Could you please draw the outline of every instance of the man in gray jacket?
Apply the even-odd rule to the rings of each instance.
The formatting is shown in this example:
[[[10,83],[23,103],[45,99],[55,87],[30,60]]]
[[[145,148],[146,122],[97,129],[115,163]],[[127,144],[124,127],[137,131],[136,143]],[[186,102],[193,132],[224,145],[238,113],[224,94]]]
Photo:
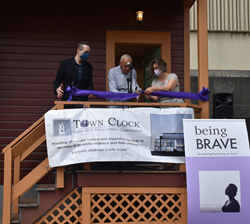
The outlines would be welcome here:
[[[109,70],[108,76],[109,84],[109,90],[110,92],[131,93],[136,93],[140,91],[141,90],[137,82],[137,74],[132,65],[132,58],[129,54],[124,54],[120,59],[119,66],[117,66]],[[128,100],[111,100],[110,98],[109,102],[128,102]],[[109,106],[113,108],[115,108],[113,107],[119,108],[119,106]]]

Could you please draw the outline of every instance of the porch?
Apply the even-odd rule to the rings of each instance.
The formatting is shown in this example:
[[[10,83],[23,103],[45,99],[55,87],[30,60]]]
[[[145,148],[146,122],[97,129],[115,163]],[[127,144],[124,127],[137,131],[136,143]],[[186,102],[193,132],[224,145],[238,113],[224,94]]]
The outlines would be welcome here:
[[[40,145],[46,141],[44,116],[37,121],[3,150],[5,162],[4,167],[4,197],[3,224],[8,223],[96,223],[187,223],[187,210],[185,165],[181,164],[173,166],[170,165],[161,170],[153,164],[132,164],[122,168],[111,163],[110,167],[104,166],[95,167],[93,163],[88,163],[63,167],[53,168],[49,167],[48,157],[24,177],[20,178],[20,169],[22,161],[34,151]],[[122,105],[134,107],[147,107],[176,106],[193,108],[195,113],[195,118],[200,118],[202,107],[198,105],[194,105],[187,103],[178,104],[158,103],[139,103],[131,102],[129,103],[117,103]],[[51,185],[41,185],[36,187],[39,193],[38,199],[25,199],[21,202],[19,198],[23,195],[40,180],[51,172],[55,174],[55,182]],[[58,110],[63,109],[65,104],[81,104],[88,108],[95,107],[106,107],[115,103],[101,102],[72,102],[56,101],[52,110]]]

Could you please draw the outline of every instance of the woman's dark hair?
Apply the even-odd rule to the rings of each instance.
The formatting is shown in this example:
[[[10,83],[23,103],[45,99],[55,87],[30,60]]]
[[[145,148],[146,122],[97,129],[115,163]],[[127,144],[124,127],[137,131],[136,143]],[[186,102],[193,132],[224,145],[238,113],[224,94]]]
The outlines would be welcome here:
[[[163,72],[162,73],[167,71],[167,65],[165,61],[163,59],[159,58],[156,58],[152,60],[150,64],[150,70],[151,74],[154,74],[154,70],[153,65],[156,64],[157,64],[158,68],[159,69]]]

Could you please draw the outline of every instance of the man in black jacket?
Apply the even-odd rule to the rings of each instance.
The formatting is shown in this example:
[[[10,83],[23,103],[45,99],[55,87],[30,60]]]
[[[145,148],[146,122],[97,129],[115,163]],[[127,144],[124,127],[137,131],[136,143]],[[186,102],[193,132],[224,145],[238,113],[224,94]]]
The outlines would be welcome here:
[[[68,59],[62,61],[58,70],[56,78],[53,84],[54,86],[54,92],[57,97],[62,99],[63,101],[67,101],[68,97],[69,97],[69,93],[65,91],[68,86],[74,86],[76,89],[93,90],[92,69],[92,65],[85,61],[88,59],[90,51],[90,47],[88,43],[83,41],[77,44],[75,57]],[[76,97],[72,97],[72,101],[87,101],[89,97]]]

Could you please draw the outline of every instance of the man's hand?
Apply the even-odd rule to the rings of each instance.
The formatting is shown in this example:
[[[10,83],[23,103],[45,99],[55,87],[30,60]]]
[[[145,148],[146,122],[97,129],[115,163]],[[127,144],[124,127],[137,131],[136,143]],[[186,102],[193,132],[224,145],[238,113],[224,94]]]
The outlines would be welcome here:
[[[62,98],[64,92],[63,89],[63,85],[61,82],[61,85],[56,89],[57,95],[58,98]]]

